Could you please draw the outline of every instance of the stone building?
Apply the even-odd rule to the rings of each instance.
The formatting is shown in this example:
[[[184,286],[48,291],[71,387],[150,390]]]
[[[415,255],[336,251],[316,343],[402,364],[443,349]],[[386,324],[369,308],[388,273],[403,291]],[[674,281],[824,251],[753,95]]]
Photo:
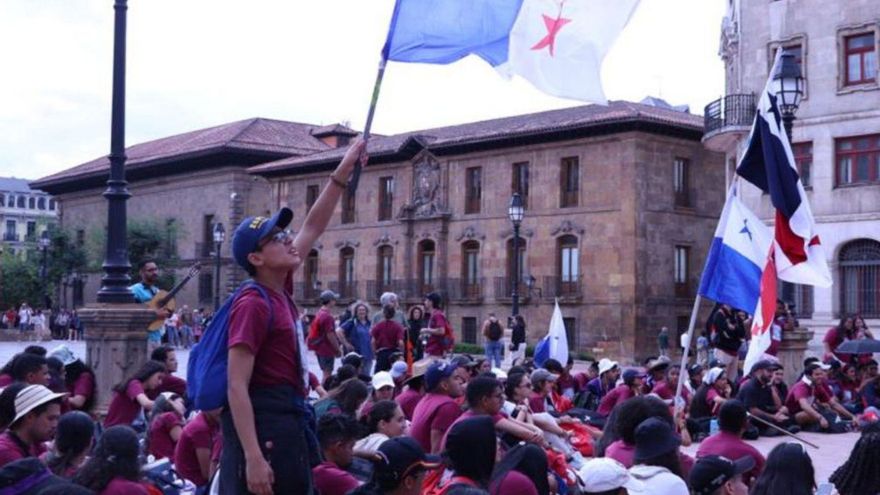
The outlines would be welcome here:
[[[869,319],[868,326],[880,325],[880,83],[877,72],[880,2],[861,0],[778,0],[733,0],[722,23],[720,55],[726,66],[726,96],[706,106],[706,147],[726,154],[726,172],[729,179],[744,148],[754,114],[755,96],[766,82],[777,49],[789,49],[800,63],[805,82],[805,95],[796,114],[792,139],[795,159],[811,205],[834,279],[833,287],[826,289],[784,284],[781,297],[796,304],[802,325],[817,331],[815,342],[844,314],[858,313]],[[774,214],[768,197],[746,183],[743,192],[744,199],[755,212],[770,223]]]
[[[32,252],[37,249],[41,234],[57,222],[59,209],[55,199],[44,192],[30,188],[26,179],[0,177],[0,223],[3,229],[3,236],[0,245],[0,252],[9,252],[17,254]]]
[[[266,213],[270,207],[270,184],[262,178],[246,173],[248,167],[281,158],[324,151],[346,143],[355,132],[341,126],[319,126],[256,118],[141,143],[127,148],[126,176],[132,196],[127,203],[129,222],[147,221],[160,223],[176,234],[168,241],[179,259],[175,266],[160,268],[176,270],[176,280],[181,280],[190,265],[201,261],[203,268],[198,279],[187,284],[177,297],[178,305],[211,307],[214,294],[214,244],[212,238],[213,223],[222,222],[228,234],[247,214]],[[95,238],[100,239],[107,222],[107,202],[101,194],[106,188],[109,162],[105,156],[30,183],[31,187],[53,194],[63,206],[60,222],[74,237],[79,244],[89,247],[92,265],[99,265],[103,257],[103,245],[89,245]],[[78,289],[73,294],[74,307],[94,301],[100,285],[101,272],[77,274]],[[245,273],[233,266],[228,241],[222,245],[220,278],[222,296],[244,278]]]
[[[613,102],[607,106],[586,106],[372,138],[369,144],[370,158],[355,196],[344,196],[328,229],[299,272],[296,287],[298,302],[314,312],[318,293],[327,287],[341,293],[345,302],[361,299],[374,303],[386,289],[400,293],[406,306],[421,302],[421,295],[431,290],[442,292],[448,301],[447,314],[461,341],[480,343],[479,326],[491,311],[503,319],[511,313],[513,242],[507,207],[513,190],[525,198],[526,211],[521,230],[521,311],[528,323],[531,342],[546,332],[556,298],[564,315],[571,349],[630,360],[656,353],[656,333],[662,325],[675,331],[686,328],[700,272],[724,199],[723,157],[702,147],[703,122],[700,117],[671,109],[626,102]],[[295,211],[293,229],[298,227],[345,150],[335,149],[254,166],[248,172],[267,180],[274,208],[287,205]]]

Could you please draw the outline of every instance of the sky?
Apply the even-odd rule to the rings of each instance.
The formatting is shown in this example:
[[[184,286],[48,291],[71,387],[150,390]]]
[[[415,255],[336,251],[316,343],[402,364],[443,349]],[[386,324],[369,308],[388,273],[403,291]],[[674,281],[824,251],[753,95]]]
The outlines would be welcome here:
[[[261,117],[317,124],[346,122],[356,129],[362,129],[394,0],[129,0],[128,19],[126,145],[248,118]],[[4,69],[0,82],[0,175],[37,179],[109,153],[113,25],[113,0],[3,0],[0,4],[0,63]],[[638,101],[648,95],[661,97],[673,104],[688,104],[695,114],[723,93],[724,69],[717,52],[725,0],[644,0],[606,58],[601,73],[607,98]],[[480,59],[471,57],[447,66],[388,63],[372,131],[387,134],[580,105],[575,101],[546,96],[521,79],[505,80]]]

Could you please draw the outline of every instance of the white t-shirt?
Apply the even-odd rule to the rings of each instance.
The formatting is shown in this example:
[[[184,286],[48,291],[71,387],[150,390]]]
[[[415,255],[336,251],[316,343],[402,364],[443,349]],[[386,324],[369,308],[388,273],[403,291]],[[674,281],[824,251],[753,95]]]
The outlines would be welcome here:
[[[354,450],[372,453],[376,452],[380,445],[391,438],[382,433],[377,432],[371,434],[364,438],[357,441],[354,446]]]

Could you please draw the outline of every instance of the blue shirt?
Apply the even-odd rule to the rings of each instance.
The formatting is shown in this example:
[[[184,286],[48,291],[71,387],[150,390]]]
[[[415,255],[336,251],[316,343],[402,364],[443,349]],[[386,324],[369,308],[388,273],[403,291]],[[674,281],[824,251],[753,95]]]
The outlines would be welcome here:
[[[135,284],[130,286],[128,289],[132,291],[137,302],[141,303],[145,303],[150,301],[157,294],[159,289],[154,286],[147,287],[141,282]]]
[[[347,340],[354,346],[356,352],[361,355],[364,359],[373,359],[373,353],[371,343],[371,337],[370,333],[371,325],[368,319],[365,323],[355,319],[351,319],[343,324],[342,327]]]

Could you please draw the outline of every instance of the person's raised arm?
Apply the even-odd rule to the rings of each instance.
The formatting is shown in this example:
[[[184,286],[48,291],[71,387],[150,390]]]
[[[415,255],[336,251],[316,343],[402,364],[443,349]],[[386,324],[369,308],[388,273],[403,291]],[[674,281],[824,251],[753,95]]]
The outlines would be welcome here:
[[[150,400],[145,393],[141,393],[136,396],[136,400],[140,406],[144,408],[145,411],[151,411],[154,405],[154,401]]]
[[[249,490],[260,495],[271,494],[274,477],[271,466],[264,457],[260,448],[256,433],[253,409],[248,390],[253,370],[254,356],[247,348],[237,344],[228,350],[228,393],[229,404],[234,426],[242,447],[245,459],[247,485]]]
[[[348,149],[339,165],[330,175],[330,179],[305,218],[302,228],[293,241],[294,247],[303,256],[309,253],[318,237],[324,232],[331,218],[336,205],[342,194],[346,190],[349,178],[356,162],[360,159],[362,166],[366,165],[365,142],[359,138]]]

